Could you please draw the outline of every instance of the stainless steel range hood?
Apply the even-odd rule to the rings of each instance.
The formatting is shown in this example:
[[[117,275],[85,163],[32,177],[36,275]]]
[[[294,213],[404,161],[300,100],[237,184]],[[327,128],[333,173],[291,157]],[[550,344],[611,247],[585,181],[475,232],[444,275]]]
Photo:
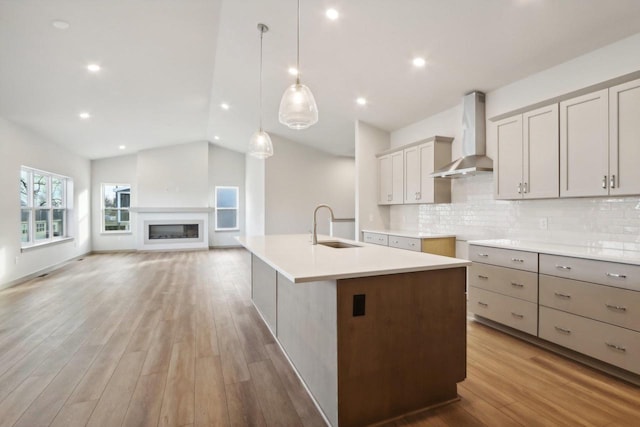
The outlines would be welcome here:
[[[493,171],[493,160],[486,156],[485,125],[485,94],[476,90],[466,95],[463,99],[463,117],[462,148],[463,157],[452,162],[434,172],[431,176],[439,178],[459,178],[464,176],[475,175],[479,173],[489,173]]]

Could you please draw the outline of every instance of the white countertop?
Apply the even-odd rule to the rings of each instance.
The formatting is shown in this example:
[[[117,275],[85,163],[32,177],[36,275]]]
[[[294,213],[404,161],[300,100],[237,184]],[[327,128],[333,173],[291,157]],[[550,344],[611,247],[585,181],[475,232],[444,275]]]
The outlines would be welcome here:
[[[447,234],[440,234],[425,232],[414,231],[398,230],[392,230],[370,229],[366,229],[361,232],[366,232],[382,234],[397,236],[415,238],[425,239],[432,238],[455,238],[457,235]]]
[[[318,241],[340,241],[361,246],[354,248],[333,248],[321,245],[312,245],[308,234],[294,235],[244,236],[236,238],[240,244],[290,280],[295,283],[363,277],[468,266],[472,263],[466,260],[398,249],[324,236],[318,236]]]
[[[640,265],[640,252],[634,251],[570,245],[545,242],[532,242],[516,240],[500,239],[495,240],[477,240],[467,242],[471,245],[476,245],[519,250],[555,255],[589,259],[622,263]]]

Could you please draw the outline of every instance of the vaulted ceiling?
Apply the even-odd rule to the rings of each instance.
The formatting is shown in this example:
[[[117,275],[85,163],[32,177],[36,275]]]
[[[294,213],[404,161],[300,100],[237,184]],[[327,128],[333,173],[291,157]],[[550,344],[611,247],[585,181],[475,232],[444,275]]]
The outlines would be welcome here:
[[[391,131],[456,105],[464,93],[474,89],[489,91],[640,31],[640,0],[301,0],[301,77],[314,93],[321,114],[318,125],[303,131],[292,131],[279,124],[277,117],[280,96],[294,78],[286,72],[296,61],[296,0],[0,0],[0,115],[88,158],[108,157],[164,145],[203,140],[243,152],[258,124],[259,21],[271,28],[264,36],[264,130],[339,155],[354,155],[354,120],[359,119]],[[333,22],[324,15],[327,8],[334,7],[341,15]],[[414,56],[424,57],[428,63],[423,69],[412,66]],[[70,25],[62,31],[51,24],[58,19]],[[87,72],[89,62],[102,66],[98,73]],[[355,99],[361,96],[369,100],[366,106],[356,105]],[[87,111],[91,118],[82,120],[77,114]],[[228,111],[219,107],[227,102]]]

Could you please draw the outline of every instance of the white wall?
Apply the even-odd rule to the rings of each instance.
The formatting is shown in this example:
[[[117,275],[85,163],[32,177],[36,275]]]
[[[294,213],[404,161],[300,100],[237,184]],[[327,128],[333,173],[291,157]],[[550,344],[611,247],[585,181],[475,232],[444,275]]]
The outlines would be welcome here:
[[[51,142],[0,117],[0,181],[6,184],[0,187],[0,288],[8,286],[19,279],[54,266],[90,251],[91,247],[90,224],[91,220],[89,214],[90,161],[75,154]],[[27,166],[71,177],[74,183],[74,192],[73,209],[70,213],[68,227],[74,237],[73,241],[32,249],[22,254],[20,240],[20,226],[19,179],[21,166]]]
[[[265,234],[309,233],[312,229],[314,207],[323,203],[331,206],[336,217],[355,218],[355,163],[353,158],[334,156],[280,137],[273,135],[274,155],[266,161],[265,186]],[[318,234],[329,234],[328,211],[323,208],[318,214]]]
[[[91,185],[92,249],[98,251],[133,250],[136,246],[134,234],[136,229],[136,213],[130,212],[130,225],[131,231],[127,233],[102,233],[102,184],[131,184],[131,206],[137,206],[138,189],[136,179],[136,173],[137,155],[127,155],[103,159],[93,160],[91,164]]]
[[[137,199],[138,207],[207,207],[209,199],[208,195],[209,185],[208,163],[209,157],[209,142],[202,141],[140,151],[137,156],[137,184],[138,194]]]
[[[390,136],[387,132],[360,121],[356,121],[355,143],[356,191],[355,224],[357,240],[362,240],[361,229],[382,229],[389,228],[389,207],[377,205],[378,193],[378,177],[376,153],[390,149]]]
[[[245,234],[245,155],[240,153],[210,144],[209,149],[209,202],[210,206],[215,206],[215,186],[234,186],[239,187],[239,219],[238,219],[240,230],[236,231],[215,231],[215,220],[214,213],[210,213],[209,224],[209,246],[223,247],[228,246],[239,246],[234,237]]]
[[[245,218],[245,234],[250,236],[253,235],[265,235],[265,161],[246,154],[245,157],[245,205],[246,209]]]
[[[452,182],[452,203],[436,205],[403,205],[390,207],[390,228],[453,233],[463,240],[485,238],[516,238],[640,250],[640,197],[563,199],[520,201],[497,201],[493,199],[493,175],[485,175],[458,179]],[[486,108],[488,118],[632,72],[640,70],[640,55],[634,54],[640,51],[640,34],[631,37],[587,54],[488,93]],[[396,147],[438,134],[455,137],[452,153],[453,158],[460,157],[461,105],[391,133],[392,146]],[[487,155],[495,158],[495,125],[487,122]]]

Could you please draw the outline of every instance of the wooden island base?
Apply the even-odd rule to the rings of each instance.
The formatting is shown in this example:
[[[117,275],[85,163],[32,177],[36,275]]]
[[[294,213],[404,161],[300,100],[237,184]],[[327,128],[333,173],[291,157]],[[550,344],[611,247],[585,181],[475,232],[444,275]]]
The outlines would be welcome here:
[[[256,307],[285,352],[331,426],[362,426],[376,423],[458,399],[456,384],[466,378],[466,267],[460,267],[405,273],[302,283],[293,283],[253,254],[252,261],[252,298]]]

